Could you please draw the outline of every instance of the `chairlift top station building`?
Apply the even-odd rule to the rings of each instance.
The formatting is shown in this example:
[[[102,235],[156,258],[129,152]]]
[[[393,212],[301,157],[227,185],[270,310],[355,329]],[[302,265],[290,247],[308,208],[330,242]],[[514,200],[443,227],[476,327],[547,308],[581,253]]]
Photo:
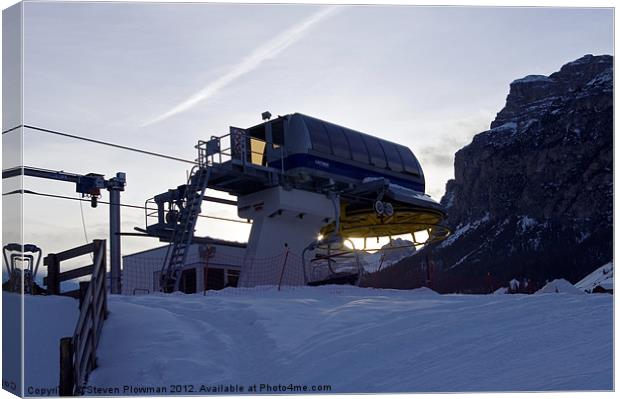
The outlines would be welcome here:
[[[237,286],[247,244],[208,238],[196,238],[189,248],[185,264],[179,274],[180,283],[178,289],[189,294],[213,289],[217,290]],[[141,295],[160,291],[160,276],[162,269],[162,263],[167,250],[167,245],[154,248],[123,256],[123,274],[122,295]]]
[[[157,206],[158,211],[146,217],[156,218],[156,222],[139,231],[170,242],[163,264],[161,285],[166,292],[179,288],[179,273],[183,269],[202,202],[206,200],[222,201],[204,195],[206,187],[236,196],[239,217],[253,221],[239,283],[243,286],[252,286],[243,273],[253,259],[272,257],[288,250],[303,257],[316,250],[342,247],[342,241],[351,238],[386,237],[411,233],[414,242],[419,244],[414,233],[426,230],[430,241],[444,239],[450,232],[441,224],[446,215],[441,206],[424,193],[425,181],[421,166],[412,151],[405,146],[298,113],[273,118],[267,111],[263,116],[264,122],[246,129],[231,127],[229,134],[197,143],[198,164],[192,171],[187,183],[146,201]],[[263,278],[276,284],[281,277],[271,269],[265,269]],[[308,282],[305,275],[301,281],[283,281],[284,284],[303,284]]]
[[[292,187],[315,192],[318,186],[334,184],[339,188],[358,184],[367,177],[386,177],[393,183],[423,193],[425,188],[424,175],[417,159],[409,148],[302,114],[297,113],[290,115],[282,116],[247,129],[241,132],[249,137],[251,146],[247,161],[257,165],[284,170]],[[238,196],[247,195],[264,187],[244,184],[257,181],[230,182],[227,178],[222,185],[214,175],[211,185]],[[232,128],[231,133],[239,130]]]

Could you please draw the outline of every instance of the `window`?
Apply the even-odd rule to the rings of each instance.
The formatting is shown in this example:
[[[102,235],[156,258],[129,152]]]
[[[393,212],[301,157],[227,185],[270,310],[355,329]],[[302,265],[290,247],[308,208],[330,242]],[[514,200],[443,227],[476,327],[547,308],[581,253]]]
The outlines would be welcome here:
[[[328,134],[331,142],[332,148],[334,155],[347,159],[351,159],[351,153],[349,148],[349,144],[341,127],[339,126],[328,123],[324,123],[327,129]]]
[[[317,151],[325,153],[330,154],[332,153],[331,148],[329,137],[325,128],[322,121],[309,117],[304,117],[305,122],[310,134],[311,141],[313,149]]]
[[[265,152],[266,142],[260,139],[250,138],[250,147],[251,155],[250,162],[255,165],[259,165],[266,166]]]
[[[391,142],[383,141],[381,143],[384,151],[386,155],[389,168],[394,171],[399,172],[403,172],[403,167],[401,159],[395,144]]]
[[[224,273],[224,269],[214,268],[206,268],[207,272],[205,274],[205,290],[219,290],[224,288],[225,286]]]
[[[187,269],[182,271],[180,284],[179,285],[179,290],[187,294],[191,294],[196,293],[196,268]]]
[[[236,270],[228,269],[227,272],[227,277],[228,281],[227,286],[232,287],[237,287],[240,275],[240,271]]]
[[[382,148],[379,140],[375,137],[367,135],[361,135],[366,144],[369,151],[370,156],[371,164],[380,168],[386,168],[387,165],[385,155]]]
[[[369,158],[368,151],[364,142],[363,141],[360,133],[344,128],[343,127],[343,131],[350,145],[353,160],[367,164],[369,163]]]
[[[253,164],[265,166],[266,162],[265,157],[266,135],[266,124],[262,124],[248,129],[249,141],[249,148],[248,161]]]

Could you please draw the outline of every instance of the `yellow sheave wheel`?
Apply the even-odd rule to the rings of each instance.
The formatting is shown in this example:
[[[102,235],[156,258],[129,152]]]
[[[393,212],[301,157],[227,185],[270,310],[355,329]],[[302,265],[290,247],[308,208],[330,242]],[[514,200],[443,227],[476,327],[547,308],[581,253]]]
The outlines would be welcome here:
[[[443,213],[431,209],[396,207],[391,217],[380,216],[372,209],[363,209],[347,212],[345,206],[341,206],[340,229],[340,236],[348,238],[363,238],[396,236],[404,234],[411,234],[423,231],[428,231],[429,237],[426,243],[444,240],[451,232],[444,226],[440,225],[444,217]],[[322,236],[328,236],[334,233],[335,223],[330,223],[321,229]]]

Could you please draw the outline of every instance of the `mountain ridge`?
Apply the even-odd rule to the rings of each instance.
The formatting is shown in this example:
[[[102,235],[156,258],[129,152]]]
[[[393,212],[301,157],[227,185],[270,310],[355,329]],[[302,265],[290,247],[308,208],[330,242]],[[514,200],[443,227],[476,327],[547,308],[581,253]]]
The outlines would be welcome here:
[[[613,258],[613,57],[586,55],[561,67],[559,71],[548,76],[531,75],[512,81],[505,105],[490,124],[490,129],[475,135],[470,143],[455,153],[455,178],[446,183],[446,192],[441,201],[448,213],[447,223],[453,231],[452,236],[441,243],[429,245],[417,254],[384,271],[382,275],[371,276],[369,285],[409,288],[420,284],[423,279],[412,278],[416,273],[422,275],[431,257],[434,266],[434,289],[447,292],[454,290],[488,291],[494,283],[503,284],[513,278],[529,278],[541,287],[548,280],[564,278],[574,283]]]

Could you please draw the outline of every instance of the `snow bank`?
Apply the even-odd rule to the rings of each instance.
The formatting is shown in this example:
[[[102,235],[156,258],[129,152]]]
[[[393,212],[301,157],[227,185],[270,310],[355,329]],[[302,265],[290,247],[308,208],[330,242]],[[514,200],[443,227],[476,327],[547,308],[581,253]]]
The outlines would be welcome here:
[[[419,287],[421,288],[417,288],[413,289],[410,291],[411,293],[429,295],[440,295],[440,294],[433,290],[427,287]]]
[[[507,294],[509,289],[507,288],[509,287],[501,287],[492,293],[495,295],[506,294]]]
[[[110,296],[110,317],[104,328],[98,356],[100,367],[92,373],[90,384],[103,387],[146,386],[239,384],[247,387],[252,384],[329,384],[332,393],[393,392],[572,390],[612,389],[612,338],[613,303],[611,296],[593,295],[499,295],[435,295],[428,289],[407,291],[325,286],[290,289],[261,288],[240,290],[229,288],[208,296],[188,295]]]
[[[535,293],[536,294],[557,293],[574,294],[581,295],[585,293],[577,288],[565,279],[557,279],[548,283],[542,288]]]
[[[41,389],[46,391],[39,391],[37,396],[58,396],[57,387],[59,380],[59,342],[60,338],[73,335],[79,313],[78,301],[72,298],[57,296],[38,296],[24,295],[24,302],[24,347],[25,387],[26,393],[32,396],[35,392],[28,389]],[[18,308],[22,295],[3,292],[2,299],[8,307]]]
[[[591,292],[597,286],[601,286],[606,289],[613,289],[613,262],[609,262],[594,271],[575,284],[576,287],[586,292]]]

